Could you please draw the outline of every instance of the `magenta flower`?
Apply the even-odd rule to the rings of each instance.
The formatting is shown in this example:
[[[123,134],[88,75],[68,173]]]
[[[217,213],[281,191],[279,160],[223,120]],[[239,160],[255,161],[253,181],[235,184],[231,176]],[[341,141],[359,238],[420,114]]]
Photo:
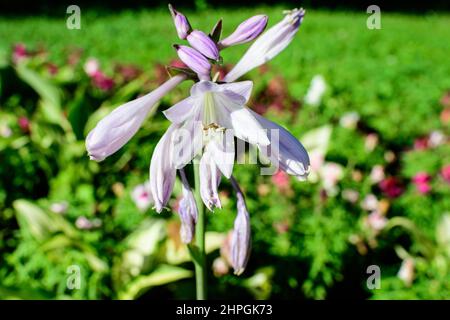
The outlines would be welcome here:
[[[450,164],[446,164],[448,165],[443,166],[441,170],[441,174],[445,181],[449,183],[450,183]]]
[[[389,177],[384,179],[379,183],[379,186],[383,193],[387,195],[387,196],[391,198],[395,198],[401,195],[404,191],[403,187],[400,183],[397,178],[393,177]]]
[[[150,184],[151,183],[147,182],[146,183],[138,185],[134,188],[131,194],[131,197],[134,202],[139,210],[142,211],[146,211],[153,203],[153,198],[151,194],[150,188]]]
[[[431,190],[430,179],[431,181],[431,176],[426,173],[427,172],[418,172],[412,179],[412,181],[415,185],[418,192],[422,194],[426,194],[430,192]]]
[[[25,45],[21,43],[14,45],[12,56],[12,58],[13,62],[17,64],[18,63],[29,57],[29,54],[27,50]]]

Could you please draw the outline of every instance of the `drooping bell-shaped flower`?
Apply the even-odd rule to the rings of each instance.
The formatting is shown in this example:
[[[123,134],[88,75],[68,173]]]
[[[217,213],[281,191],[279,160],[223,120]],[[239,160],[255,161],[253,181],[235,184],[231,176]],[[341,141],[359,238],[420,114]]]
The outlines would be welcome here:
[[[150,164],[150,189],[153,197],[155,210],[160,213],[169,200],[172,193],[173,188],[176,176],[176,169],[173,162],[173,135],[179,126],[173,123],[167,130],[154,149]]]
[[[86,149],[91,160],[101,161],[118,150],[133,137],[142,124],[149,112],[163,96],[181,82],[187,78],[183,75],[177,75],[170,79],[158,88],[146,95],[137,99],[133,100],[118,107],[98,123],[95,128],[91,130],[86,139]]]
[[[261,34],[264,30],[267,24],[268,18],[266,15],[256,15],[246,20],[239,25],[233,33],[224,39],[219,42],[219,46],[222,48],[245,43],[253,40]]]
[[[198,212],[194,196],[187,179],[185,173],[183,169],[180,169],[180,174],[182,185],[182,197],[179,203],[178,213],[179,213],[181,223],[180,232],[180,237],[183,243],[190,243],[192,240],[195,233],[195,225],[197,221]]]
[[[237,215],[234,222],[234,226],[231,241],[231,263],[235,274],[238,275],[242,274],[247,264],[250,255],[251,247],[251,234],[250,219],[244,196],[234,177],[231,177],[230,182],[231,180],[232,185],[236,192],[237,202]]]
[[[208,209],[212,211],[214,207],[221,208],[221,204],[218,193],[218,187],[220,183],[221,177],[221,173],[219,169],[213,159],[211,152],[211,148],[207,147],[204,152],[200,161],[199,167],[200,171],[200,191],[201,197],[204,203]]]
[[[219,60],[219,51],[217,46],[211,38],[202,31],[194,30],[187,36],[187,40],[191,46],[203,55],[208,58],[214,60]]]
[[[303,9],[295,9],[291,11],[288,11],[283,20],[268,30],[263,34],[253,43],[233,69],[225,76],[224,81],[228,82],[232,82],[236,80],[244,74],[253,69],[265,63],[270,60],[283,50],[292,40],[299,28],[304,16],[305,12]]]
[[[179,39],[186,39],[188,35],[191,31],[192,29],[186,16],[174,9],[172,5],[170,3],[169,5],[169,9],[173,19]]]
[[[272,162],[272,164],[289,174],[297,177],[298,179],[303,180],[307,177],[310,171],[310,162],[308,154],[306,150],[300,142],[291,133],[281,126],[252,111],[253,116],[254,116],[263,128],[267,129],[269,140],[271,141],[270,148],[264,147],[260,147],[260,152]]]
[[[224,159],[234,159],[234,142],[231,138],[233,135],[252,144],[267,146],[270,142],[266,133],[246,105],[252,88],[252,82],[248,81],[226,84],[219,84],[208,81],[200,81],[191,87],[191,96],[181,101],[163,112],[171,122],[181,125],[181,129],[188,129],[192,127],[192,122],[200,124],[193,133],[195,137],[200,135],[201,139],[192,138],[193,141],[202,141],[203,145],[194,149],[199,152],[203,146],[210,144],[213,149],[212,156],[222,173],[229,179],[234,161],[224,161]],[[193,153],[185,160],[190,161],[197,153]],[[187,163],[177,163],[177,166],[183,166]]]
[[[210,78],[211,65],[207,58],[198,51],[190,47],[182,45],[174,45],[174,47],[177,51],[177,53],[182,62],[184,63],[197,74],[199,79],[204,80],[209,80]]]

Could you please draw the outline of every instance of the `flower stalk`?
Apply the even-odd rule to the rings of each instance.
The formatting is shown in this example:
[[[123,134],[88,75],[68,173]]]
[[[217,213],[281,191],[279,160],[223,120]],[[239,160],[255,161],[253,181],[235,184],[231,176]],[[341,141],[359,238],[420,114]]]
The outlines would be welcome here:
[[[195,198],[197,206],[198,212],[198,216],[195,233],[196,250],[196,254],[193,254],[193,249],[190,250],[192,258],[194,262],[195,267],[196,285],[196,296],[197,300],[205,300],[207,296],[206,262],[205,241],[205,235],[206,221],[204,204],[203,203],[200,192],[200,172],[198,162],[193,164],[194,169],[195,187]]]

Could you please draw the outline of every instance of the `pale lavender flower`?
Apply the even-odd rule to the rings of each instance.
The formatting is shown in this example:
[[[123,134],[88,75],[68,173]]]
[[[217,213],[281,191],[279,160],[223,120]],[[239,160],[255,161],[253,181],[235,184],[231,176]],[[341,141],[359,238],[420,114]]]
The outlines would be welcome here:
[[[318,106],[321,102],[323,96],[326,90],[327,85],[326,84],[324,77],[321,75],[315,75],[312,80],[309,88],[305,97],[305,102],[310,105],[313,106]]]
[[[173,149],[172,139],[174,133],[179,126],[172,124],[167,130],[156,146],[153,153],[150,164],[150,189],[153,197],[155,209],[157,212],[161,212],[164,207],[167,203],[171,196],[176,176],[176,169],[173,163],[172,155]]]
[[[181,61],[184,63],[197,74],[200,80],[209,80],[210,78],[211,65],[207,58],[198,51],[190,47],[182,45],[174,45],[174,47],[177,51],[177,53]]]
[[[218,187],[220,183],[221,177],[221,173],[214,161],[212,159],[212,155],[210,149],[205,151],[200,161],[200,189],[201,197],[207,208],[212,211],[214,207],[221,208],[221,204],[218,193]]]
[[[306,150],[300,142],[291,133],[281,126],[267,119],[253,111],[250,111],[264,129],[268,130],[268,135],[270,143],[270,147],[259,146],[259,148],[261,153],[282,170],[291,175],[295,176],[300,180],[305,180],[310,171],[310,162],[308,154]],[[275,133],[278,133],[278,135],[276,143],[272,143]]]
[[[356,112],[347,112],[349,113],[345,113],[340,119],[339,123],[341,127],[349,129],[355,129],[360,119],[360,117],[358,113]]]
[[[261,35],[249,48],[241,59],[229,73],[225,76],[224,81],[229,82],[233,82],[249,71],[265,63],[270,60],[288,46],[297,32],[302,21],[305,13],[304,9],[294,9],[290,11],[287,11],[284,19]]]
[[[379,202],[377,198],[374,194],[368,194],[363,200],[361,204],[361,207],[365,210],[369,211],[373,211],[378,209]]]
[[[169,5],[169,9],[173,18],[177,33],[180,39],[186,39],[188,35],[191,31],[192,29],[186,16],[174,9],[172,5],[170,3]]]
[[[266,15],[256,15],[246,20],[239,25],[233,33],[224,39],[219,42],[219,46],[222,48],[245,43],[253,40],[261,34],[264,30],[267,24],[268,18]]]
[[[372,184],[376,184],[382,181],[385,177],[384,167],[381,165],[375,165],[372,169],[370,175],[370,180]]]
[[[411,258],[407,258],[402,261],[402,262],[401,266],[397,274],[397,277],[403,281],[406,286],[411,286],[415,276],[414,265],[414,260]]]
[[[178,213],[179,213],[181,224],[180,233],[180,237],[183,243],[190,243],[192,240],[195,233],[195,225],[197,221],[198,212],[194,196],[190,187],[184,171],[183,169],[179,170],[182,183],[182,197],[179,203]]]
[[[236,192],[237,202],[237,215],[235,221],[231,241],[231,263],[235,274],[238,275],[242,274],[247,264],[250,255],[251,247],[251,236],[250,219],[244,196],[234,177],[231,177],[231,183]]]
[[[149,112],[164,95],[184,80],[186,79],[186,75],[176,75],[155,90],[144,96],[119,106],[97,124],[95,128],[91,130],[86,139],[86,148],[91,160],[101,161],[118,150],[133,137],[142,124]]]
[[[60,202],[55,202],[50,205],[50,210],[55,213],[60,214],[65,214],[67,211],[69,206],[67,202],[66,201],[62,201]]]
[[[132,190],[131,195],[132,200],[140,211],[146,211],[153,203],[153,199],[150,188],[150,182],[148,181],[146,182],[138,185]]]
[[[84,216],[79,216],[81,217],[78,217],[75,223],[76,227],[81,230],[89,230],[95,228],[97,228],[101,226],[101,220],[97,218],[92,220],[90,220]]]
[[[181,129],[188,132],[192,132],[191,139],[184,139],[184,143],[175,148],[183,148],[187,144],[195,144],[191,153],[183,152],[184,156],[175,158],[177,167],[182,167],[192,160],[205,146],[211,148],[211,158],[225,177],[230,178],[234,162],[234,144],[233,135],[252,144],[263,146],[267,146],[270,142],[265,131],[250,110],[246,106],[253,85],[251,81],[226,84],[219,84],[208,81],[200,81],[191,88],[191,96],[181,101],[172,107],[164,111],[165,116],[173,123],[181,125]]]
[[[84,65],[84,70],[88,76],[92,77],[100,71],[100,66],[98,60],[94,58],[89,58]]]
[[[194,30],[187,36],[187,40],[191,46],[203,55],[208,58],[214,60],[219,60],[219,51],[217,46],[211,38],[203,32],[198,30]]]

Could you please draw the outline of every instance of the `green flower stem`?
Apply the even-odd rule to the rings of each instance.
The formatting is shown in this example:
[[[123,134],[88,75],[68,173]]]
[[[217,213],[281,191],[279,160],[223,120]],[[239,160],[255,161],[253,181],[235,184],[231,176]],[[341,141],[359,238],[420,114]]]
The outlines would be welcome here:
[[[194,163],[195,189],[195,196],[198,212],[198,218],[195,231],[196,252],[195,256],[191,253],[195,265],[196,285],[196,294],[197,300],[205,300],[207,296],[206,269],[205,237],[205,227],[206,223],[205,216],[205,210],[203,202],[201,198],[200,191],[199,163]],[[192,247],[191,250],[192,253]]]

